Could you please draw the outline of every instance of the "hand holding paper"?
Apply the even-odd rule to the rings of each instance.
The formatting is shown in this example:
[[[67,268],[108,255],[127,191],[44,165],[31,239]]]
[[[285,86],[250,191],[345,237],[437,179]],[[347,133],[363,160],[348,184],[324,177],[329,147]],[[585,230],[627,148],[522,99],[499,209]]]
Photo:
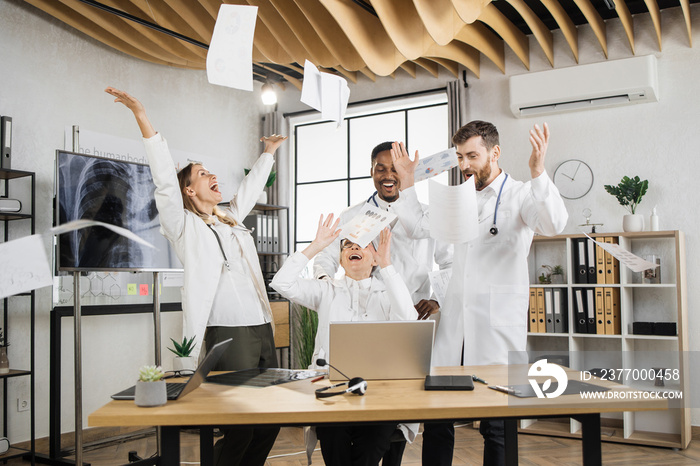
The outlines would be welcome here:
[[[341,227],[341,238],[346,238],[364,248],[374,239],[378,236],[380,232],[392,222],[397,216],[394,214],[380,209],[370,205],[365,205],[361,213],[356,216],[350,221]]]

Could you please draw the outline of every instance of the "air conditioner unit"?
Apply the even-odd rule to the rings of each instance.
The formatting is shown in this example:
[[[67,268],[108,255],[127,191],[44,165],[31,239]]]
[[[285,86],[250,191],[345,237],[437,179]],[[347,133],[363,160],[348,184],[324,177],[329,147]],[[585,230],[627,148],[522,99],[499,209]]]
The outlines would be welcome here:
[[[509,83],[510,93],[510,109],[517,118],[581,110],[658,101],[658,81],[656,56],[650,56],[636,57],[524,74],[510,77]]]

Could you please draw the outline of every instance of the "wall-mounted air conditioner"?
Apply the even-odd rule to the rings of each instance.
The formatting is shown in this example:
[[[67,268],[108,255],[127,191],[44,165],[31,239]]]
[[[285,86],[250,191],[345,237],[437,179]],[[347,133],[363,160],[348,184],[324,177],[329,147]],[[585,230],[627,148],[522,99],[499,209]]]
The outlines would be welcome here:
[[[524,74],[510,77],[509,83],[510,93],[510,109],[517,118],[571,111],[658,101],[658,81],[656,56],[636,57]]]

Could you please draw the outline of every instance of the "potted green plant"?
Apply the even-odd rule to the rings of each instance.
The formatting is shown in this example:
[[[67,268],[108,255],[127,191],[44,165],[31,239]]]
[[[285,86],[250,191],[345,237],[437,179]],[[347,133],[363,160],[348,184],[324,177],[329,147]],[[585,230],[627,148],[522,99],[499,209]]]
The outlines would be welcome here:
[[[140,367],[139,374],[139,378],[136,384],[135,393],[135,405],[143,407],[152,407],[164,405],[167,401],[166,384],[164,378],[164,372],[160,366],[148,365]]]
[[[538,282],[541,284],[551,284],[552,267],[548,265],[542,265],[538,271]]]
[[[565,280],[564,279],[564,269],[562,265],[556,265],[551,267],[551,283],[556,284],[563,284]]]
[[[265,185],[266,189],[267,188],[271,187],[274,183],[276,179],[277,171],[271,170]],[[258,199],[258,203],[263,204],[267,204],[267,191],[263,190],[259,198]],[[247,168],[244,168],[244,173],[247,177],[251,169]]]
[[[7,347],[10,345],[6,341],[3,330],[0,327],[0,374],[4,374],[9,373],[10,370],[9,365],[9,361],[7,355]]]
[[[296,366],[303,369],[306,369],[313,365],[312,361],[318,324],[318,314],[314,311],[299,305],[294,305],[295,310],[294,329],[294,346],[296,361]]]
[[[185,335],[181,343],[179,343],[172,338],[173,347],[168,349],[176,355],[173,361],[173,370],[178,371],[189,370],[194,371],[196,367],[196,362],[191,354],[195,346],[194,343],[195,337],[188,339]]]
[[[631,214],[623,216],[623,230],[627,232],[636,231],[642,231],[644,228],[644,219],[642,215],[636,213],[636,209],[642,199],[648,188],[648,180],[641,180],[638,175],[633,178],[624,176],[618,186],[604,185],[605,190],[616,198],[620,204],[628,210]]]

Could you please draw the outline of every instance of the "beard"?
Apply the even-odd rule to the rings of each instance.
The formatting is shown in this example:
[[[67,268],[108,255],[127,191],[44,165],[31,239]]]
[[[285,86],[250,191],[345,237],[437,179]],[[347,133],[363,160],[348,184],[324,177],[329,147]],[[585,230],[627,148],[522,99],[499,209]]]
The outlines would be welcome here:
[[[465,179],[468,179],[469,176],[474,176],[475,188],[478,191],[482,190],[487,184],[492,173],[492,171],[490,163],[487,163],[483,168],[475,172],[471,172],[461,171]]]

